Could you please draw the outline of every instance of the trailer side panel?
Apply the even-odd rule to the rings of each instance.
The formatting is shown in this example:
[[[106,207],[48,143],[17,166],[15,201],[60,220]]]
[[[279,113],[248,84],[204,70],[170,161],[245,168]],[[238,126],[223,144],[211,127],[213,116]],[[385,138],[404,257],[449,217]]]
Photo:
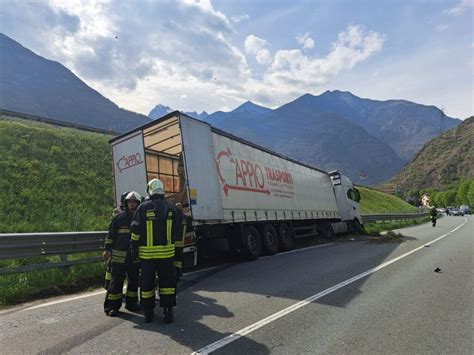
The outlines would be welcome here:
[[[295,163],[238,141],[213,132],[214,151],[223,210],[225,221],[282,220],[340,218],[331,181],[329,175]]]

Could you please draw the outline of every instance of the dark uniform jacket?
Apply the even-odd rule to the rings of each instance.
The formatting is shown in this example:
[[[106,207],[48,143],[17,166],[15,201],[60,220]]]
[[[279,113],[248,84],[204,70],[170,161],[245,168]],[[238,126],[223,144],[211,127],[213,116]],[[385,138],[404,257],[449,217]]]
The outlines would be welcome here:
[[[124,263],[129,255],[130,247],[130,239],[131,233],[130,226],[132,219],[132,215],[124,211],[114,217],[109,227],[109,231],[108,236],[105,242],[105,249],[112,252],[112,262]]]
[[[138,246],[139,254],[139,259],[158,259],[173,258],[175,254],[175,242],[181,238],[180,232],[181,230],[181,215],[173,204],[165,200],[163,196],[153,195],[139,206],[133,217],[131,225],[131,240],[135,247]]]

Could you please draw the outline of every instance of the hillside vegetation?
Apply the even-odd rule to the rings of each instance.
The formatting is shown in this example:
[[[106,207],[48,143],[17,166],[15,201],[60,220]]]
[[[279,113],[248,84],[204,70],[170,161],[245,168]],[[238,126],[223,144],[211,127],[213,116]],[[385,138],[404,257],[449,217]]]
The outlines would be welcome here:
[[[105,230],[108,226],[113,204],[112,174],[109,142],[110,136],[80,131],[68,128],[59,128],[44,124],[20,120],[8,120],[3,116],[0,120],[0,154],[1,158],[0,163],[0,233],[11,232],[42,232],[65,231]]]
[[[398,197],[391,195],[379,191],[359,186],[356,188],[360,191],[361,197],[360,205],[362,214],[389,213],[404,213],[402,212],[410,213],[418,211],[418,209],[404,201]]]
[[[0,153],[2,157],[0,164],[0,233],[11,232],[45,232],[62,231],[105,230],[109,222],[113,204],[113,191],[110,147],[108,143],[110,136],[94,133],[85,132],[69,128],[59,128],[45,124],[3,117],[0,121]],[[412,207],[396,197],[365,188],[360,188],[362,197],[361,206],[363,213],[380,213],[412,211]]]
[[[402,193],[406,196],[411,189],[420,190],[432,188],[436,190],[443,191],[451,188],[451,186],[459,184],[462,180],[474,178],[474,117],[470,117],[463,122],[457,127],[453,128],[428,142],[408,165],[397,175],[392,179],[389,182],[401,189]]]

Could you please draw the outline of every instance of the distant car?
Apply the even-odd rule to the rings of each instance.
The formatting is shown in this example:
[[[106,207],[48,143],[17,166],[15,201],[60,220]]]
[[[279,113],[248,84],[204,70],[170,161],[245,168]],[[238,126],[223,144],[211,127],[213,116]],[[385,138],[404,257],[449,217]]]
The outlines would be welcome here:
[[[446,210],[446,214],[448,215],[452,215],[452,210],[456,207],[452,206],[447,206]]]
[[[471,214],[471,210],[469,206],[467,205],[461,205],[459,209],[464,213],[462,214],[469,214],[469,215]]]
[[[446,208],[438,208],[436,209],[438,213],[446,213],[447,212]]]
[[[459,208],[453,208],[450,213],[451,215],[456,216],[464,216],[463,210],[462,212]]]

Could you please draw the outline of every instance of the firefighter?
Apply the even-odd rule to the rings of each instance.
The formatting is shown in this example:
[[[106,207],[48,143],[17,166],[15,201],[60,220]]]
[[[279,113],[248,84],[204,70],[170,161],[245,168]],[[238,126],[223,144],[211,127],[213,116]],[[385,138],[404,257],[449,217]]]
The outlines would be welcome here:
[[[137,192],[133,191],[128,193],[124,200],[124,211],[120,213],[112,220],[109,237],[111,239],[111,243],[106,244],[106,253],[108,253],[111,261],[111,280],[105,297],[104,308],[105,313],[109,316],[115,317],[121,307],[123,295],[123,287],[125,276],[128,278],[126,296],[126,309],[133,311],[138,311],[140,307],[138,303],[139,267],[139,262],[131,259],[130,244],[130,226],[133,215],[141,201],[141,197]]]
[[[120,200],[120,206],[113,209],[112,220],[109,226],[107,239],[105,241],[105,250],[102,255],[103,259],[105,260],[106,268],[104,286],[104,290],[108,290],[109,285],[112,278],[111,269],[111,264],[110,253],[107,249],[107,245],[113,242],[111,238],[110,238],[112,223],[115,217],[120,213],[125,210],[125,199],[129,192],[122,192]]]
[[[141,304],[145,312],[145,322],[149,322],[154,318],[156,274],[158,274],[158,281],[160,300],[160,307],[164,308],[165,323],[173,323],[173,307],[176,303],[176,279],[174,262],[175,252],[175,241],[179,239],[179,232],[181,228],[181,220],[180,215],[175,206],[166,200],[164,194],[163,183],[158,179],[151,179],[147,185],[147,192],[150,198],[141,204],[134,215],[131,225],[131,241],[132,257],[141,261]]]

